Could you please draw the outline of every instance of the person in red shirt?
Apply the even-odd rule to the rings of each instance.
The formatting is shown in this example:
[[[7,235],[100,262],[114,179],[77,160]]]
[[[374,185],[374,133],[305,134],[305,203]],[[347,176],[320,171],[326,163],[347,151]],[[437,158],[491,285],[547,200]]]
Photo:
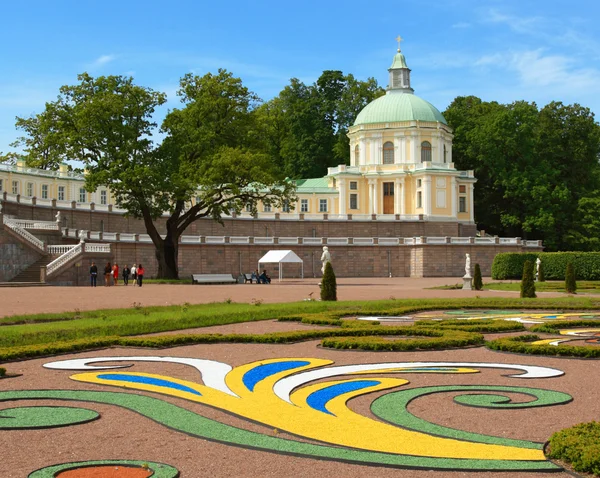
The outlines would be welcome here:
[[[141,263],[140,263],[137,268],[137,278],[138,286],[142,288],[143,278],[145,271]]]
[[[119,268],[116,262],[115,262],[112,268],[112,272],[114,284],[115,286],[118,285],[119,269]]]

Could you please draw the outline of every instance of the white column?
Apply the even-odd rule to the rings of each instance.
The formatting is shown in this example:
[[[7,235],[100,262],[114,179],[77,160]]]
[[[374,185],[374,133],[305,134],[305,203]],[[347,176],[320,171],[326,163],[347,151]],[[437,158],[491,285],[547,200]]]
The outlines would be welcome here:
[[[457,217],[457,210],[458,212],[457,203],[457,188],[456,177],[452,176],[454,177],[451,177],[451,215],[453,217]]]
[[[415,163],[420,163],[421,157],[417,154],[419,153],[418,142],[418,133],[416,132],[412,132],[411,135],[411,155],[410,162]]]
[[[366,142],[364,138],[361,138],[359,142],[359,159],[360,165],[365,165],[366,163]]]
[[[431,176],[425,176],[423,179],[423,206],[424,214],[431,215],[431,196],[432,192],[431,183]]]
[[[447,162],[449,163],[453,163],[452,156],[452,144],[450,141],[447,146]]]
[[[373,214],[374,208],[373,209],[374,199],[374,186],[371,179],[370,181],[369,179],[368,187],[369,185],[369,203],[368,208],[369,214]]]
[[[346,191],[346,183],[345,179],[338,178],[339,194],[339,203],[338,208],[339,214],[343,215],[347,214],[346,209],[347,202]]]
[[[438,134],[436,140],[437,151],[436,152],[437,159],[433,160],[439,163],[443,163],[443,140],[441,134]]]
[[[467,188],[468,192],[468,202],[467,206],[469,209],[469,213],[470,221],[474,223],[474,212],[473,191],[473,183],[470,183]]]
[[[401,209],[401,197],[402,199],[404,194],[403,187],[403,180],[399,178],[395,179],[394,202],[394,214],[402,214]]]
[[[378,188],[378,182],[377,180],[373,180],[373,210],[374,210],[373,214],[378,214],[379,208],[378,201],[380,193],[380,192]]]

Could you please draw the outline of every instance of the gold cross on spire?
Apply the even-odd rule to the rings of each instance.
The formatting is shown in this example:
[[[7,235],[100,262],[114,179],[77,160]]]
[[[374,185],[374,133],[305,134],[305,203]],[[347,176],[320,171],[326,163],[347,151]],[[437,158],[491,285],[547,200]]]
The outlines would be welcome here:
[[[396,40],[398,43],[398,52],[402,51],[401,50],[400,45],[401,41],[403,41],[403,38],[400,36],[399,35],[396,39]]]

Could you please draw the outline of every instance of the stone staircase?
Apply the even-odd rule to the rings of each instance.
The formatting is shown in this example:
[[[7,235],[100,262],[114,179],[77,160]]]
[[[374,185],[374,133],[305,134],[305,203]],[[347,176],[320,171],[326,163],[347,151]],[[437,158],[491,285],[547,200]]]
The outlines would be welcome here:
[[[40,271],[42,266],[46,266],[55,259],[52,256],[48,255],[44,256],[32,264],[9,281],[7,284],[21,284],[21,285],[25,283],[29,284],[42,285],[40,281]]]

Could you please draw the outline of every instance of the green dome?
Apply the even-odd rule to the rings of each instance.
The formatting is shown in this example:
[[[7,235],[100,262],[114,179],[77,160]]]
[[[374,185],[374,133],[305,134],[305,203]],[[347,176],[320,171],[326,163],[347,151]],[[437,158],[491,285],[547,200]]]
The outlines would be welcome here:
[[[368,104],[358,115],[353,126],[365,124],[411,121],[419,121],[447,123],[442,114],[432,104],[413,94],[407,93],[391,92]]]

